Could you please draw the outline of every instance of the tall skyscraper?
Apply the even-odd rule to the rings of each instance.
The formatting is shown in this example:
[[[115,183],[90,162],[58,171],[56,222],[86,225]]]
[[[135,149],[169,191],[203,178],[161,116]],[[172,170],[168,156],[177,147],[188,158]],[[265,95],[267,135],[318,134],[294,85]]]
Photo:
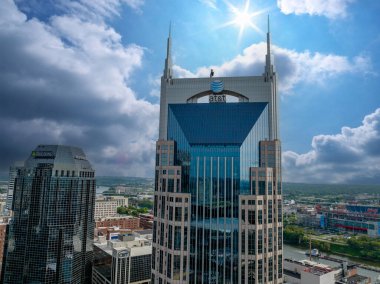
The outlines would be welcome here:
[[[278,130],[278,111],[277,80],[271,49],[269,26],[268,21],[267,50],[264,73],[260,76],[232,77],[214,77],[214,71],[210,71],[210,78],[173,78],[171,54],[171,36],[169,32],[164,73],[161,80],[159,140],[156,145],[155,191],[152,263],[152,283],[282,283],[282,215],[281,176],[281,147]],[[203,103],[206,96],[208,103]]]
[[[18,168],[23,166],[23,163],[21,162],[17,162],[12,166],[10,167],[9,171],[8,190],[7,192],[6,209],[9,211],[13,210],[12,209],[13,198],[14,186],[15,179],[17,175],[17,172]]]
[[[94,223],[95,173],[81,148],[56,145],[39,145],[26,161],[24,167],[19,167],[14,181],[13,206],[14,216],[9,228],[8,245],[4,268],[3,283],[91,283],[91,269],[93,253]]]

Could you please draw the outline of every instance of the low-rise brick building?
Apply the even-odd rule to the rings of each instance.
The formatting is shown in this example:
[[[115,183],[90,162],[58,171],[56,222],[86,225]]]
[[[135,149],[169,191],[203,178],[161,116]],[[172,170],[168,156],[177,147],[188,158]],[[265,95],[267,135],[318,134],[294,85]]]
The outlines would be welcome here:
[[[140,224],[143,229],[152,229],[153,227],[154,215],[152,214],[141,214],[139,215],[140,219]]]
[[[136,217],[128,216],[117,216],[104,218],[100,218],[96,219],[96,228],[103,227],[118,227],[121,229],[131,229],[131,230],[140,228],[140,218]]]

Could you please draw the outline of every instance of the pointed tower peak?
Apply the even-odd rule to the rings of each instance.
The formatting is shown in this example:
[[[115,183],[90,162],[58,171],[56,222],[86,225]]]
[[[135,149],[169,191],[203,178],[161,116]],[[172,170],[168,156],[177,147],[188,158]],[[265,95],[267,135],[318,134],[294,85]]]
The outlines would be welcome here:
[[[271,44],[270,29],[270,22],[269,15],[268,13],[267,32],[267,55],[271,56],[270,55],[271,51]]]
[[[268,80],[268,81],[272,78],[275,71],[274,64],[272,59],[271,48],[271,43],[270,24],[270,20],[269,15],[268,13],[267,24],[267,52],[266,56],[265,73],[266,80]]]
[[[169,26],[169,30],[167,42],[167,50],[165,62],[165,67],[163,76],[167,79],[171,79],[172,77],[172,68],[171,49],[171,42],[172,24],[170,20]]]

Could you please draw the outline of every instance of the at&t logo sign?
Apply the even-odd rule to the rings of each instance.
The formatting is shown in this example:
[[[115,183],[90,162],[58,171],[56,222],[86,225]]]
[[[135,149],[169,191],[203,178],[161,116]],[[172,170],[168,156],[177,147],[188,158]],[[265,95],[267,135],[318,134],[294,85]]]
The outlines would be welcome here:
[[[209,102],[212,103],[224,103],[226,102],[226,98],[224,94],[220,93],[224,90],[224,85],[222,81],[220,80],[216,80],[212,82],[211,83],[210,87],[213,94],[212,93],[209,97]]]

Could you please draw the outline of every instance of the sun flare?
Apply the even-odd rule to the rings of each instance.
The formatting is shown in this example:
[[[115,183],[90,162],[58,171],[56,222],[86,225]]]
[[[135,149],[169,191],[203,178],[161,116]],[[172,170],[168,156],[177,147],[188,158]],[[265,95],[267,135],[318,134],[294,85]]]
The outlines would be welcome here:
[[[254,18],[258,16],[266,11],[266,9],[254,12],[250,12],[250,0],[246,0],[244,7],[241,9],[227,1],[226,2],[226,3],[233,15],[233,19],[230,21],[222,25],[222,27],[231,26],[237,26],[239,29],[239,33],[238,37],[239,41],[240,41],[244,32],[245,28],[250,28],[254,29],[257,33],[263,34],[263,33],[260,28],[258,28],[254,22]]]
[[[251,21],[251,18],[249,14],[245,11],[237,11],[236,16],[236,17],[235,21],[237,25],[244,28],[245,27],[249,25]]]

